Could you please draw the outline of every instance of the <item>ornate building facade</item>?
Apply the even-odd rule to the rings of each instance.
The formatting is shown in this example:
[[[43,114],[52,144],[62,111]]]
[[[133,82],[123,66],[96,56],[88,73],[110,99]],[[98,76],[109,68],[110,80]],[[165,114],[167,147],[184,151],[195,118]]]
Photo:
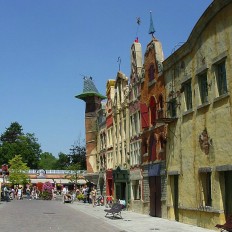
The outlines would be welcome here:
[[[142,178],[141,159],[141,139],[140,106],[141,86],[140,81],[141,73],[143,65],[142,58],[142,49],[141,45],[137,38],[133,44],[132,43],[131,50],[131,69],[129,95],[129,112],[130,120],[129,127],[130,147],[129,151],[130,169],[131,190],[131,194],[130,209],[139,212],[143,212],[142,185],[143,176]]]
[[[164,118],[165,106],[165,86],[163,72],[163,66],[162,64],[164,57],[161,43],[153,36],[154,30],[151,32],[152,36],[152,40],[147,46],[144,58],[144,74],[141,81],[141,115],[142,137],[142,160],[144,184],[144,202],[147,203],[147,212],[152,216],[161,217],[165,215],[166,209],[165,210],[166,202],[166,190],[165,186],[166,182],[165,173],[165,165],[166,155],[165,151],[166,135],[166,124],[159,120]]]
[[[112,112],[113,114],[113,129],[114,135],[113,144],[114,166],[113,173],[114,189],[114,195],[116,199],[125,200],[128,205],[130,198],[130,189],[129,166],[129,155],[128,157],[129,151],[129,113],[128,98],[129,92],[128,79],[120,70],[117,74],[115,82],[115,93]]]

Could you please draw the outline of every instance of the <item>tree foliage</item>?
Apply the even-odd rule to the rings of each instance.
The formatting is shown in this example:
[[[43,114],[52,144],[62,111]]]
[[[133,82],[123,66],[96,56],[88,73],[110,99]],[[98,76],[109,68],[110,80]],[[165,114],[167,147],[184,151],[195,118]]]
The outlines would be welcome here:
[[[26,166],[28,165],[22,161],[22,157],[20,155],[16,155],[15,157],[10,160],[9,161],[10,168],[9,169],[9,176],[8,180],[13,184],[25,184],[29,182],[29,180],[27,172],[29,169],[30,168]]]
[[[80,170],[85,170],[86,168],[86,147],[82,144],[79,142],[77,143],[75,143],[70,150],[70,154],[69,155],[71,163],[71,165],[78,165]]]
[[[58,169],[71,170],[86,170],[86,151],[85,146],[79,143],[75,143],[75,144],[71,146],[69,154],[61,153],[59,153],[59,156],[57,161],[57,165],[56,165]]]
[[[58,159],[56,165],[56,169],[58,169],[65,170],[69,168],[70,163],[70,159],[68,155],[64,153],[60,152],[58,155]]]
[[[30,133],[24,134],[23,131],[22,126],[17,122],[13,122],[0,137],[0,162],[3,163],[8,163],[11,159],[15,157],[15,155],[21,155],[23,162],[27,163],[28,166],[32,169],[36,169],[38,168],[38,164],[40,157],[41,152],[40,145],[37,139],[34,134]]]
[[[38,168],[41,169],[49,170],[52,169],[57,169],[57,159],[56,157],[51,154],[53,153],[45,152],[40,155],[40,159],[38,164]]]

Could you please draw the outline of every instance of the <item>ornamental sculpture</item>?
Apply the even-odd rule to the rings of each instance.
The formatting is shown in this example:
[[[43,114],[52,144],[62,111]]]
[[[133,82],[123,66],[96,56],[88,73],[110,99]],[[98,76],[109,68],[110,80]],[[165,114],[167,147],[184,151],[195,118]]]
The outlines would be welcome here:
[[[208,135],[206,127],[201,134],[199,136],[199,143],[202,151],[207,155],[209,154],[209,149],[212,144],[212,138],[211,140],[209,136]]]

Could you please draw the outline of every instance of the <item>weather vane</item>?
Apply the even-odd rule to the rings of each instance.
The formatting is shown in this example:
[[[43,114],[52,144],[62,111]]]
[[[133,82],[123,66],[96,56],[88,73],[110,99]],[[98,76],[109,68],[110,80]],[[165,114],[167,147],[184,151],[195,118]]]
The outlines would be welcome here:
[[[136,19],[137,26],[136,35],[136,42],[138,42],[138,33],[139,27],[141,23],[141,19],[142,18],[138,17]]]
[[[119,70],[120,72],[121,59],[119,55],[117,62],[119,63]]]
[[[92,76],[89,76],[81,74],[79,75],[82,76],[84,80],[90,79],[91,81],[93,79]]]
[[[153,35],[151,36],[154,37],[155,30],[153,25],[152,12],[151,10],[150,13],[150,21],[149,34]]]

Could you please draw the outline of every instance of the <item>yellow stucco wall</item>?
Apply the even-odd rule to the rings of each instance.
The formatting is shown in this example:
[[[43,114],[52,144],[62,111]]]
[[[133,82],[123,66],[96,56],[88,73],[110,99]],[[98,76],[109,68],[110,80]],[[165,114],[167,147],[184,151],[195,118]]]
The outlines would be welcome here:
[[[178,199],[179,221],[208,228],[215,229],[216,224],[224,223],[225,219],[224,213],[223,202],[224,187],[221,179],[222,177],[221,172],[216,171],[217,166],[227,165],[232,165],[232,114],[231,110],[232,90],[232,17],[232,1],[225,1],[229,4],[223,8],[216,0],[203,16],[194,29],[189,38],[188,42],[169,58],[164,62],[167,97],[171,91],[175,92],[178,105],[177,110],[177,114],[178,120],[169,125],[169,131],[167,147],[167,171],[170,175],[168,177],[167,199],[168,219],[175,219],[174,210],[173,206],[174,202],[172,191],[171,176],[173,173],[178,174],[178,187],[179,195]],[[199,174],[199,169],[206,167],[211,168],[211,185],[212,207],[205,209],[202,197],[202,189]],[[227,84],[228,94],[218,98],[217,88],[217,84],[215,76],[215,63],[224,57],[226,61]],[[201,105],[199,95],[198,78],[197,76],[201,70],[207,71],[208,89],[208,98],[209,104]],[[181,84],[189,78],[191,78],[192,96],[192,110],[186,112],[184,94],[181,90]],[[206,127],[210,140],[209,154],[205,154],[202,150],[199,143],[199,136]]]

